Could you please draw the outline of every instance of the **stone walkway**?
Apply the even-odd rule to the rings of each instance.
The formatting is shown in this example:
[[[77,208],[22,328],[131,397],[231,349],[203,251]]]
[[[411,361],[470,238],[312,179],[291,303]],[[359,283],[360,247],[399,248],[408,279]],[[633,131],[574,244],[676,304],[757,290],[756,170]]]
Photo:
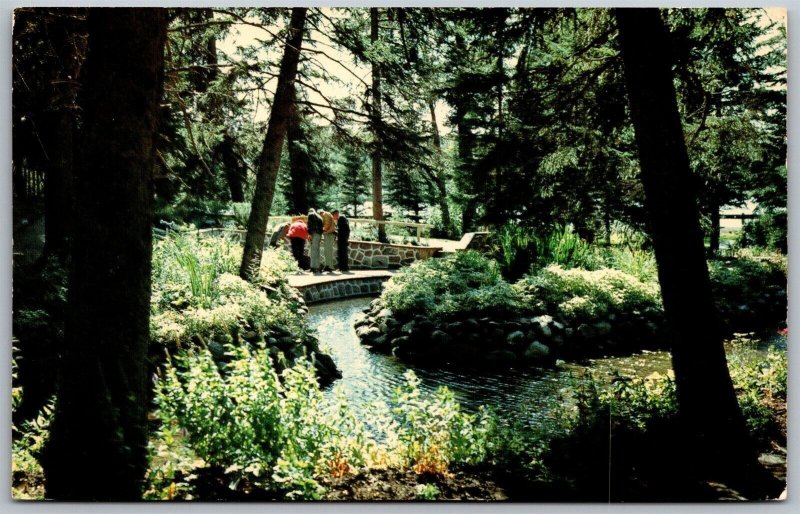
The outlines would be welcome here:
[[[296,274],[292,274],[288,276],[288,282],[290,286],[300,288],[332,282],[343,281],[356,280],[368,278],[391,278],[395,273],[395,271],[389,270],[354,270],[344,273],[337,271],[333,273],[324,273],[314,274],[308,271]]]

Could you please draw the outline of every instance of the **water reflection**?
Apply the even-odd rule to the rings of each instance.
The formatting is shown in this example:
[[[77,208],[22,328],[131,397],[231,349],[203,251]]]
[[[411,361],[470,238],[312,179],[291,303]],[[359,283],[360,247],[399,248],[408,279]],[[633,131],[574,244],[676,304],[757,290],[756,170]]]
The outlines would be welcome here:
[[[590,360],[583,365],[567,364],[556,370],[509,370],[505,371],[465,372],[417,367],[405,364],[391,356],[374,353],[361,345],[353,327],[356,316],[369,304],[371,298],[357,298],[312,306],[309,315],[309,323],[312,329],[316,329],[322,346],[332,356],[342,373],[342,378],[335,383],[342,387],[351,407],[362,412],[366,405],[376,400],[390,402],[395,388],[404,383],[403,374],[408,369],[413,369],[421,381],[422,392],[432,392],[441,386],[447,386],[466,410],[474,411],[481,405],[494,406],[507,420],[519,420],[526,424],[535,424],[547,415],[559,389],[564,387],[571,378],[582,376],[587,370],[606,375],[616,371],[626,375],[646,376],[654,372],[664,373],[671,368],[670,354],[666,352],[647,352],[631,356]],[[778,338],[765,344],[786,344]],[[326,394],[333,394],[330,388]]]

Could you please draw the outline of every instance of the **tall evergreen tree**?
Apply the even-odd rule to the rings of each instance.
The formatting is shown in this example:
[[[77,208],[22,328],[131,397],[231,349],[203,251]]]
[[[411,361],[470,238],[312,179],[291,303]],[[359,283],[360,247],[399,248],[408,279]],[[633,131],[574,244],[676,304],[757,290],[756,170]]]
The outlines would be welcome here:
[[[274,194],[284,140],[289,122],[293,100],[294,84],[302,44],[307,8],[293,8],[280,69],[277,87],[264,142],[259,160],[256,177],[256,185],[250,215],[248,221],[242,261],[240,268],[240,274],[244,279],[251,280],[258,275],[265,238],[266,229]]]
[[[696,200],[697,193],[691,174],[673,83],[669,38],[658,9],[616,9],[627,88],[641,166],[647,208],[652,226],[653,240],[664,307],[672,335],[672,358],[676,381],[680,418],[687,443],[687,456],[703,455],[702,466],[705,472],[728,473],[748,468],[757,469],[756,455],[750,443],[728,370],[711,291]]]
[[[63,358],[59,375],[58,402],[44,465],[47,497],[62,500],[140,500],[147,461],[147,396],[146,355],[150,338],[149,327],[152,237],[151,232],[151,180],[154,161],[154,140],[159,108],[167,21],[166,9],[101,9],[89,10],[88,27],[89,37],[84,86],[81,95],[83,126],[80,165],[75,171],[76,217],[71,270]]]

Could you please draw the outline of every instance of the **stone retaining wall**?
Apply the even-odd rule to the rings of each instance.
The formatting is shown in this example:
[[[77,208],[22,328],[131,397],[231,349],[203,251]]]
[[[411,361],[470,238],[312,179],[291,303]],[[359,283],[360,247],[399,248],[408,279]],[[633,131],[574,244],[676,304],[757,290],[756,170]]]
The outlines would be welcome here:
[[[374,295],[380,294],[384,283],[390,277],[364,277],[339,280],[306,286],[298,288],[302,294],[305,301],[308,304],[359,296]]]
[[[388,244],[371,241],[350,240],[349,245],[349,263],[351,269],[396,269],[401,266],[408,265],[418,260],[427,260],[443,249],[439,247],[423,246],[400,244]],[[200,237],[223,236],[242,241],[244,240],[245,231],[225,229],[204,229],[196,232]],[[308,255],[310,247],[310,242],[305,245],[305,254]],[[321,244],[320,252],[324,264],[324,249]],[[334,248],[334,263],[337,261],[336,251]],[[284,249],[291,251],[287,242]]]
[[[350,267],[354,269],[379,269],[398,268],[403,265],[408,265],[418,260],[427,260],[442,249],[438,247],[392,244],[386,244],[368,241],[350,241],[349,248]]]

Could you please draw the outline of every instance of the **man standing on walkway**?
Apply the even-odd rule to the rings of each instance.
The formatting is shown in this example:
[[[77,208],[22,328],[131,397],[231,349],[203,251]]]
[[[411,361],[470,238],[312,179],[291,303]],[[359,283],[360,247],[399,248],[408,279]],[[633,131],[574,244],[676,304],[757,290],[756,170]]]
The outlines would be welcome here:
[[[330,272],[334,272],[334,254],[333,250],[336,227],[336,223],[331,213],[323,210],[318,212],[323,222],[323,229],[322,240],[324,251],[324,266],[323,271]]]
[[[340,271],[344,272],[349,271],[348,249],[350,232],[349,222],[346,216],[340,214],[338,210],[334,210],[331,215],[336,222],[337,230],[337,247],[338,267]]]
[[[312,273],[319,273],[321,268],[320,261],[320,245],[323,228],[323,220],[313,208],[308,211],[307,227],[311,242],[310,253],[310,265]]]

